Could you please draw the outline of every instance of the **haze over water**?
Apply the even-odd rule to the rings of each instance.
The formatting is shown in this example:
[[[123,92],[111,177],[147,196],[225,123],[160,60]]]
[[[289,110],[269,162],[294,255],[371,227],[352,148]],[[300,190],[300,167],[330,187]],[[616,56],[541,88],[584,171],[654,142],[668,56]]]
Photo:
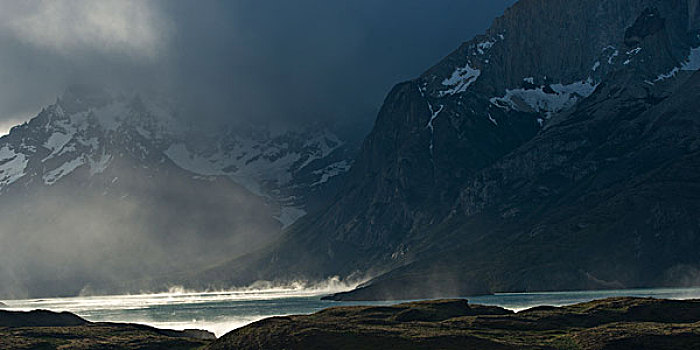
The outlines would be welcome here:
[[[252,289],[233,291],[194,293],[175,291],[169,293],[113,296],[100,296],[15,300],[4,301],[10,310],[48,309],[54,311],[68,311],[95,322],[121,322],[146,324],[160,328],[177,329],[203,329],[213,332],[219,337],[230,331],[267,317],[296,314],[309,314],[332,306],[371,305],[391,305],[402,301],[353,302],[320,301],[321,296],[338,291],[325,288],[306,288],[298,286],[286,288]],[[525,293],[499,294],[466,298],[472,303],[499,306],[516,311],[543,305],[560,306],[609,297],[629,296],[674,299],[700,299],[700,287],[691,288],[645,289],[561,292]]]

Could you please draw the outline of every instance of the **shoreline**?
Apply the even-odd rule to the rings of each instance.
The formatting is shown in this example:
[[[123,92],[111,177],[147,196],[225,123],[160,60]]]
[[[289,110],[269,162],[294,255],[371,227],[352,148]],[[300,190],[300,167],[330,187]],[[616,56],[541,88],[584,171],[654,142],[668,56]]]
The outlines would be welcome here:
[[[304,349],[333,344],[339,349],[351,349],[360,342],[375,348],[395,343],[407,349],[441,348],[452,343],[462,346],[478,346],[482,350],[539,347],[545,349],[569,349],[557,345],[563,339],[579,344],[579,349],[599,349],[581,343],[582,339],[596,339],[595,346],[618,341],[632,342],[650,337],[658,349],[700,344],[700,299],[683,300],[631,297],[612,297],[561,306],[537,306],[515,312],[503,307],[473,303],[465,299],[449,299],[418,301],[385,306],[332,306],[311,314],[269,317],[233,330],[218,338],[211,332],[193,329],[181,331],[131,323],[91,322],[72,313],[41,310],[27,311],[14,311],[0,310],[0,347],[12,348],[18,344],[37,344],[70,345],[72,341],[86,342],[96,347],[107,346],[128,348],[134,344],[166,349],[176,344],[183,349],[252,349],[261,344],[262,348],[277,348],[283,345],[290,349]],[[524,343],[509,343],[504,340],[517,336],[523,339]],[[411,347],[414,342],[428,347]],[[664,347],[668,342],[674,347]]]
[[[325,294],[308,294],[284,298],[272,297],[268,294],[238,300],[236,295],[220,297],[211,297],[207,294],[186,293],[181,295],[171,293],[165,298],[151,298],[154,295],[102,296],[24,300],[10,300],[7,310],[24,311],[39,309],[71,312],[93,322],[111,322],[140,324],[163,329],[203,329],[221,336],[233,330],[242,328],[257,321],[274,316],[310,314],[329,307],[346,306],[391,306],[401,302],[430,300],[435,298],[412,300],[399,300],[375,302],[331,301],[320,300]],[[508,293],[466,297],[471,303],[502,307],[516,312],[536,306],[546,305],[559,306],[619,296],[643,297],[653,297],[659,299],[685,299],[700,298],[700,288],[669,288],[665,289],[635,289],[595,291]]]

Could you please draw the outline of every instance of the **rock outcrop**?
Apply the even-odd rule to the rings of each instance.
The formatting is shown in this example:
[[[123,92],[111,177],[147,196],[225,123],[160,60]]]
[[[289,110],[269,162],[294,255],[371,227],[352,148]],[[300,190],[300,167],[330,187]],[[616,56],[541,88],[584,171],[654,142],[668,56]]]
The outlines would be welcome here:
[[[418,302],[387,307],[340,307],[328,309],[312,315],[269,318],[233,331],[212,343],[207,349],[230,349],[377,349],[384,348],[407,349],[582,349],[690,349],[700,346],[700,325],[696,322],[700,316],[700,304],[696,301],[679,301],[626,298],[614,298],[562,307],[539,307],[515,313],[496,307],[470,305],[464,300]]]
[[[44,310],[36,310],[25,312],[15,311],[0,311],[0,327],[61,327],[87,325],[89,322],[73,314],[66,312],[57,313],[55,312]]]
[[[0,348],[7,349],[94,349],[100,348],[123,349],[197,349],[217,338],[210,332],[199,330],[190,330],[180,331],[155,328],[143,325],[119,323],[93,323],[68,312],[59,313],[43,310],[36,310],[27,312],[7,311],[0,311]]]

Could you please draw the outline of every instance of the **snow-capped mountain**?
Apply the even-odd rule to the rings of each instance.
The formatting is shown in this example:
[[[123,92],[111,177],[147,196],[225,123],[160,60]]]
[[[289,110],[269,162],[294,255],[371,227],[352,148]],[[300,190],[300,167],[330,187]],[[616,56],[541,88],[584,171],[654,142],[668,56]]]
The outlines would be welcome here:
[[[101,174],[111,165],[118,153],[129,152],[146,166],[154,167],[168,160],[202,179],[217,176],[227,177],[256,195],[265,198],[273,205],[279,205],[279,212],[275,215],[283,226],[288,226],[306,213],[306,200],[323,185],[347,171],[350,166],[350,152],[346,144],[327,128],[317,124],[278,130],[268,124],[240,123],[219,128],[216,132],[203,132],[185,126],[165,104],[158,104],[142,98],[76,86],[30,121],[11,130],[10,134],[0,140],[0,194],[20,184],[39,183],[45,186],[51,186],[80,169],[86,169],[90,176]]]
[[[264,245],[279,235],[282,229],[334,194],[333,183],[349,169],[352,149],[327,128],[315,125],[277,130],[268,125],[244,124],[221,126],[217,132],[206,132],[183,124],[175,111],[162,102],[133,95],[107,92],[87,87],[74,87],[30,121],[16,127],[0,139],[0,263],[0,294],[19,297],[33,295],[76,294],[80,292],[124,292],[162,287],[180,274],[248,253]]]
[[[203,176],[226,176],[255,194],[263,197],[270,198],[281,205],[281,211],[277,218],[286,227],[305,214],[305,203],[320,187],[349,170],[351,162],[345,142],[341,140],[327,128],[317,125],[274,133],[269,127],[250,125],[230,127],[216,135],[205,138],[179,138],[170,144],[163,153],[182,168]]]

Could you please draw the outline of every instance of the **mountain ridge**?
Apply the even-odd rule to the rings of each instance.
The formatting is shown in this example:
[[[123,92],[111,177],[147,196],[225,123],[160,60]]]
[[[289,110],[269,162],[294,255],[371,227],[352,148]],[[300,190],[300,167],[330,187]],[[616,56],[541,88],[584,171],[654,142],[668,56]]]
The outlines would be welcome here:
[[[295,130],[273,130],[267,125],[228,125],[213,133],[192,129],[180,121],[175,108],[155,98],[104,90],[86,86],[74,86],[28,122],[15,127],[0,139],[0,217],[6,224],[0,235],[2,240],[0,277],[4,282],[0,294],[11,297],[130,292],[168,288],[168,276],[215,263],[264,245],[288,225],[315,208],[334,190],[333,184],[349,167],[353,146],[337,137],[328,127],[321,125],[298,126]],[[28,216],[33,220],[16,220]]]
[[[519,174],[530,172],[535,179],[544,178],[536,159],[547,159],[550,181],[580,181],[595,175],[615,151],[614,142],[597,154],[604,156],[602,163],[577,158],[587,144],[594,145],[617,133],[618,145],[624,145],[627,129],[637,116],[676,92],[691,100],[690,93],[677,89],[699,66],[696,2],[635,0],[576,2],[553,0],[522,0],[506,11],[485,34],[467,42],[416,79],[396,85],[388,95],[376,121],[346,179],[343,190],[327,208],[293,225],[278,241],[260,253],[227,264],[211,272],[219,276],[245,276],[266,279],[291,277],[323,278],[331,274],[379,276],[354,295],[359,296],[370,287],[380,291],[367,294],[378,298],[391,297],[408,290],[402,297],[442,297],[478,293],[565,288],[606,288],[649,283],[626,276],[626,283],[601,275],[581,273],[575,265],[552,266],[550,283],[559,279],[561,283],[547,285],[540,275],[548,270],[532,272],[533,283],[519,286],[519,269],[528,265],[526,258],[513,261],[512,271],[502,265],[495,271],[483,266],[518,242],[518,226],[499,222],[521,214],[531,221],[535,204],[524,210],[509,206],[510,191],[524,201],[539,191],[548,191],[548,186],[519,188],[528,178]],[[569,131],[551,139],[531,153],[518,153],[520,148],[542,142],[542,136],[588,115],[579,110],[593,101],[608,103],[609,113],[600,108],[595,122],[584,132]],[[689,252],[674,261],[699,262]],[[687,139],[695,139],[693,121],[688,121]],[[497,214],[484,213],[485,208],[501,205]],[[681,146],[668,148],[677,157],[684,152]],[[502,162],[513,154],[520,154],[507,165]],[[645,147],[659,143],[662,139],[649,139]],[[605,214],[592,221],[605,225]],[[479,181],[486,173],[493,180]],[[567,136],[580,139],[567,144]],[[604,114],[616,123],[605,123]],[[628,148],[630,158],[639,154]],[[527,258],[538,259],[534,252]],[[518,247],[512,254],[522,254]],[[625,275],[621,266],[616,272]],[[422,268],[410,270],[418,263]]]

